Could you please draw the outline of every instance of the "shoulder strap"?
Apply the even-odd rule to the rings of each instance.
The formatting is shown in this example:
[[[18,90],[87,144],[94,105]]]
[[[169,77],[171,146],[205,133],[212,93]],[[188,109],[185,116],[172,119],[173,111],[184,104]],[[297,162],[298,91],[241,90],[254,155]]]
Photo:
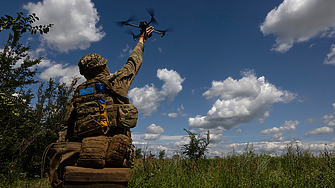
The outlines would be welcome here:
[[[108,80],[109,79],[103,78],[97,78],[95,79],[102,83],[103,83],[110,89],[113,94],[115,94],[123,100],[121,101],[125,101],[124,102],[129,104],[130,103],[128,98],[125,96],[127,96],[127,92],[123,89],[118,87],[114,87],[110,82],[110,80],[114,80],[116,76],[113,76],[113,77]]]

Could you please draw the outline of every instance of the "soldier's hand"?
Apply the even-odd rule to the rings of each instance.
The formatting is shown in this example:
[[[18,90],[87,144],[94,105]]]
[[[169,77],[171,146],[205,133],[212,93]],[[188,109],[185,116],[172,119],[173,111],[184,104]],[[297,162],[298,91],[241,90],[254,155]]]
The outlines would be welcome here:
[[[152,32],[154,31],[154,27],[152,26],[149,27],[148,26],[144,32],[143,31],[140,37],[139,42],[141,42],[145,43],[146,40],[152,36]]]

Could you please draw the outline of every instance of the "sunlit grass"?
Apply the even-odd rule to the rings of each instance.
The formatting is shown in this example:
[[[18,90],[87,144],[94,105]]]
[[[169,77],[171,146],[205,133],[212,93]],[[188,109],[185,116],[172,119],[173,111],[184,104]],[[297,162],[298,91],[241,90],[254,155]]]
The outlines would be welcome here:
[[[135,167],[132,171],[131,178],[129,185],[131,187],[314,187],[334,187],[335,178],[334,169],[335,167],[334,154],[326,148],[317,155],[312,155],[310,151],[303,150],[298,146],[288,145],[285,152],[281,156],[273,157],[267,154],[255,154],[252,147],[247,147],[243,154],[226,156],[222,158],[208,159],[203,159],[196,161],[181,158],[160,160],[155,159],[137,160]]]
[[[217,157],[214,159],[209,159],[191,160],[178,157],[171,159],[165,159],[161,160],[153,158],[139,159],[135,160],[135,166],[131,173],[131,178],[128,186],[133,188],[148,187],[170,187],[175,188],[196,187],[312,187],[334,187],[335,177],[334,168],[335,170],[335,155],[325,145],[325,150],[313,155],[311,152],[302,149],[298,146],[288,145],[285,151],[282,155],[274,157],[267,154],[256,154],[252,147],[248,146],[243,153],[238,155],[234,154],[222,157]],[[11,185],[5,187],[51,187],[46,178],[42,180],[38,179],[19,179]]]

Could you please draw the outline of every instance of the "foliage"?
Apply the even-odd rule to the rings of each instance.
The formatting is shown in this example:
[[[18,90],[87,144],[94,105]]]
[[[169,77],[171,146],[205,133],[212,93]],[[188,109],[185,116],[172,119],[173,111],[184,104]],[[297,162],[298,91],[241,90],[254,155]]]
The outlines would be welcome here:
[[[158,158],[161,159],[163,159],[165,156],[165,150],[161,150],[159,153],[159,154]]]
[[[1,93],[6,93],[10,92],[11,94],[17,89],[15,88],[26,86],[37,82],[32,78],[36,75],[36,70],[31,70],[31,67],[41,62],[42,57],[35,60],[31,60],[28,53],[30,46],[25,46],[19,41],[24,33],[28,31],[32,34],[36,34],[37,30],[41,34],[45,34],[49,32],[49,28],[53,25],[51,23],[47,26],[41,25],[32,27],[32,25],[35,21],[39,19],[34,13],[28,17],[24,17],[22,12],[16,14],[19,15],[14,18],[8,15],[1,17],[0,22],[1,27],[0,32],[3,30],[12,30],[9,34],[8,39],[6,43],[2,52],[0,52],[0,89]],[[20,67],[16,65],[21,63]]]
[[[132,169],[129,187],[143,188],[148,187],[180,187],[185,188],[192,187],[299,187],[303,188],[308,187],[334,187],[335,175],[334,171],[335,165],[335,152],[330,152],[327,147],[317,155],[313,155],[308,150],[304,150],[298,146],[288,145],[285,152],[280,156],[273,157],[267,154],[256,154],[252,146],[248,145],[243,153],[239,155],[235,153],[229,156],[225,156],[222,158],[217,157],[214,159],[203,159],[195,160],[179,158],[159,160],[151,159],[145,161],[141,159],[136,159],[134,169]]]
[[[184,130],[188,133],[190,140],[191,141],[187,144],[185,144],[183,148],[182,147],[183,152],[188,158],[193,159],[199,159],[203,157],[207,151],[207,148],[210,142],[209,130],[208,133],[207,131],[206,138],[200,138],[200,134],[197,134],[192,132],[185,129]],[[196,137],[197,136],[199,137]]]
[[[142,152],[142,148],[136,148],[135,153],[135,158],[138,159],[142,159],[143,157]]]
[[[7,163],[1,164],[7,167],[7,169],[3,169],[0,174],[2,174],[11,182],[9,178],[13,172],[24,172],[30,177],[36,175],[40,175],[41,158],[44,150],[49,144],[55,142],[58,136],[57,133],[64,115],[65,115],[65,108],[68,98],[74,87],[69,87],[64,84],[57,83],[51,79],[46,83],[41,83],[36,95],[37,101],[34,108],[31,105],[31,99],[27,98],[23,100],[25,103],[14,105],[19,115],[7,120],[2,120],[7,125],[2,124],[1,128],[0,153],[1,161],[6,162]],[[27,95],[21,91],[22,97]]]
[[[170,158],[159,160],[152,158],[146,160],[140,159],[136,159],[134,168],[132,169],[129,183],[129,187],[143,188],[150,187],[159,187],[163,188],[168,187],[184,188],[203,187],[296,187],[300,188],[311,187],[334,187],[335,175],[334,171],[335,165],[335,153],[330,151],[328,147],[318,153],[313,155],[310,151],[304,150],[297,145],[289,144],[284,153],[280,156],[271,156],[267,154],[256,154],[252,146],[247,146],[242,154],[238,155],[234,153],[223,158],[217,157],[213,159],[202,159],[196,160],[184,159],[180,157]],[[42,183],[42,187],[50,187],[49,183],[47,179],[43,179],[39,181],[33,179],[21,178],[10,186],[15,187],[39,187]]]
[[[27,86],[38,83],[34,78],[37,72],[33,66],[41,62],[42,58],[35,59],[31,59],[28,54],[31,46],[24,46],[20,41],[24,33],[29,32],[33,34],[39,33],[44,34],[48,33],[52,24],[47,25],[31,26],[35,21],[39,19],[34,13],[26,17],[21,13],[17,13],[17,17],[14,18],[8,15],[0,18],[0,32],[4,30],[10,30],[9,35],[3,49],[0,53],[0,112],[2,115],[0,118],[0,163],[1,167],[0,174],[0,186],[5,186],[16,180],[20,172],[29,176],[39,174],[40,169],[41,157],[45,147],[57,139],[57,132],[64,112],[65,106],[69,96],[73,89],[73,85],[69,87],[64,84],[60,84],[51,79],[46,84],[42,82],[35,96]],[[36,98],[38,102],[32,102]],[[75,78],[74,83],[79,80]],[[44,85],[48,86],[45,89]]]

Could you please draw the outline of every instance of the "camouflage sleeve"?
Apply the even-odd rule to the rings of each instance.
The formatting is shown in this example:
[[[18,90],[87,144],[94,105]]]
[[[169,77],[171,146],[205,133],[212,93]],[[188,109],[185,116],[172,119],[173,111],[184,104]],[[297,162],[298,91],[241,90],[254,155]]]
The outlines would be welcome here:
[[[66,113],[62,121],[62,122],[59,133],[59,137],[57,142],[65,142],[68,137],[72,135],[69,135],[72,131],[68,129],[73,129],[73,124],[74,124],[73,120],[74,110],[73,95],[68,102],[66,108]]]
[[[118,75],[115,80],[115,82],[118,86],[123,88],[124,90],[128,91],[130,87],[142,64],[142,59],[144,48],[144,47],[143,43],[139,42],[130,55],[128,59],[126,64],[118,71]]]

